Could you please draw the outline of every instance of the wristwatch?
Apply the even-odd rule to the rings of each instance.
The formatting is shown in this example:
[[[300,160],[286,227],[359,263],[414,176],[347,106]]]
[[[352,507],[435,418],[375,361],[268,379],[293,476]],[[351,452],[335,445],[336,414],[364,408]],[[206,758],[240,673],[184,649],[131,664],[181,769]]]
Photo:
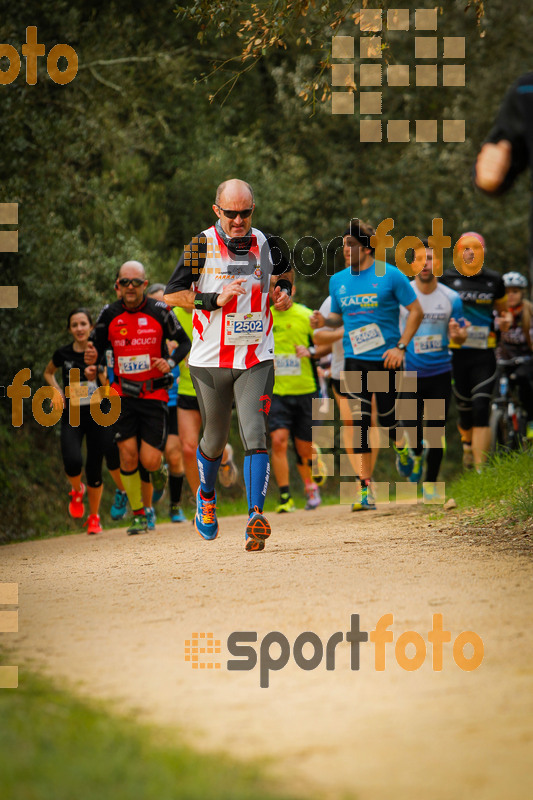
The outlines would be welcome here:
[[[398,342],[396,346],[396,347],[402,351],[405,351],[407,346],[406,344],[402,342]]]
[[[171,370],[176,366],[176,362],[171,358],[169,358],[168,357],[167,362]]]

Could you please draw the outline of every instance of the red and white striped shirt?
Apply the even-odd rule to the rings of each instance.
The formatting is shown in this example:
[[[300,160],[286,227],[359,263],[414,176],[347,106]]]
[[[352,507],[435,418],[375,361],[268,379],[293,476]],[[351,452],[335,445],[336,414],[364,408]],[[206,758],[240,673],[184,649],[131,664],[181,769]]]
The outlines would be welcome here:
[[[226,245],[213,226],[199,234],[207,239],[207,250],[203,267],[191,286],[194,291],[204,293],[221,292],[223,285],[243,277],[245,294],[234,296],[226,306],[211,312],[194,309],[193,314],[193,342],[189,360],[190,366],[244,369],[274,358],[273,322],[269,301],[269,283],[273,268],[267,237],[259,230],[251,228],[252,243],[248,253],[238,256],[229,253]]]

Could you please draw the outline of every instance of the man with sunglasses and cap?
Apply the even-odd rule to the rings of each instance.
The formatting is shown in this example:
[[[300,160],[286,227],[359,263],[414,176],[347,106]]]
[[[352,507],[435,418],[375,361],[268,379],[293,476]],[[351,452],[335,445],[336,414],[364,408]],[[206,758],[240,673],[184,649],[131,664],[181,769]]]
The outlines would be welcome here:
[[[190,350],[190,340],[166,304],[144,296],[148,283],[143,265],[137,261],[128,261],[121,266],[116,283],[121,298],[102,309],[90,339],[85,358],[87,364],[96,364],[110,344],[113,352],[114,376],[112,387],[121,398],[121,413],[115,425],[115,438],[119,446],[121,476],[133,514],[133,521],[127,534],[136,534],[146,531],[148,527],[141,491],[140,462],[149,473],[159,470],[168,432],[168,387],[172,381],[171,370]],[[166,339],[175,341],[179,344],[169,358]]]
[[[213,209],[218,221],[194,238],[186,248],[166,288],[165,300],[169,305],[193,308],[193,343],[189,359],[190,374],[196,391],[202,417],[203,433],[197,452],[200,486],[197,493],[196,529],[204,540],[214,540],[218,534],[215,481],[229,433],[233,399],[237,409],[241,437],[245,452],[244,471],[249,511],[244,548],[249,552],[261,552],[272,529],[262,512],[268,484],[270,467],[266,443],[266,423],[271,404],[274,378],[274,359],[273,322],[269,300],[270,276],[278,276],[273,296],[275,309],[282,311],[291,306],[292,275],[289,261],[277,238],[252,227],[252,215],[255,207],[252,187],[242,180],[232,179],[219,184]]]

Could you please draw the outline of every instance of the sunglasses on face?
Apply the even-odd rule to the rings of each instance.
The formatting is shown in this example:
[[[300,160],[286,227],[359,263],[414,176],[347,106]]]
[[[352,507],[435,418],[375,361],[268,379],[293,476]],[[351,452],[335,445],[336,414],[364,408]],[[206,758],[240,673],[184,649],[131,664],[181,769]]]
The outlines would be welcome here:
[[[237,216],[240,216],[242,220],[250,217],[253,211],[253,207],[241,210],[228,210],[221,208],[217,203],[217,207],[221,212],[225,216],[230,219],[236,219]]]
[[[134,279],[121,278],[116,282],[123,287],[127,287],[131,285],[136,288],[140,287],[144,283],[143,279],[134,278]]]

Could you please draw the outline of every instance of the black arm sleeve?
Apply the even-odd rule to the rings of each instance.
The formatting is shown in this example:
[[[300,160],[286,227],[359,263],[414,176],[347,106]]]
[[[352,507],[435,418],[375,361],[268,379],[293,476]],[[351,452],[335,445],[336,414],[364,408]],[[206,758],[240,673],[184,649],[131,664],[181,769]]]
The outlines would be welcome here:
[[[194,236],[190,243],[186,246],[168,283],[165,290],[166,295],[185,290],[190,290],[192,283],[197,280],[204,266],[207,250],[207,238],[203,235]]]

